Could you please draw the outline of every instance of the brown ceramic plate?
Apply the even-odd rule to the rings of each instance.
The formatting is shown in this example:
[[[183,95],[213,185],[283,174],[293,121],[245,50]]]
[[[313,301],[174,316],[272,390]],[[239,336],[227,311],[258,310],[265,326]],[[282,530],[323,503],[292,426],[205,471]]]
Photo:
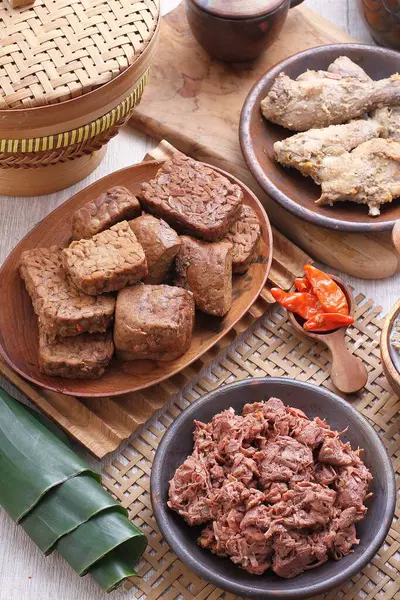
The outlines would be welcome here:
[[[395,323],[400,322],[400,299],[398,301],[386,317],[381,334],[380,345],[382,363],[385,374],[393,390],[400,395],[400,352],[395,349],[392,343],[392,339],[394,334]]]
[[[385,539],[393,518],[396,498],[396,486],[391,460],[378,434],[362,415],[346,401],[326,389],[308,383],[287,378],[268,378],[251,379],[224,386],[197,400],[180,414],[167,430],[158,447],[151,471],[151,499],[155,517],[164,538],[178,557],[194,572],[204,580],[239,597],[263,600],[296,600],[314,597],[324,594],[359,573],[375,555]],[[208,423],[214,415],[231,407],[240,415],[243,405],[277,396],[286,404],[302,410],[311,418],[318,416],[325,419],[333,429],[345,432],[342,439],[351,443],[353,448],[364,448],[363,459],[373,475],[373,480],[370,487],[373,496],[367,501],[368,511],[364,519],[357,525],[357,536],[360,540],[354,551],[339,561],[331,560],[292,579],[280,578],[270,571],[262,575],[253,575],[241,569],[227,558],[217,556],[197,545],[197,539],[202,527],[191,527],[176,513],[167,507],[169,482],[176,470],[193,450],[194,419]],[[338,598],[339,594],[331,593],[330,598]]]
[[[258,259],[250,268],[246,274],[234,277],[232,308],[223,319],[198,313],[191,348],[180,358],[170,362],[140,361],[124,362],[114,359],[104,375],[99,380],[82,380],[51,377],[38,372],[38,335],[37,320],[30,300],[18,270],[20,257],[23,251],[37,247],[56,245],[66,246],[70,239],[72,213],[93,198],[115,185],[124,185],[134,193],[139,192],[141,182],[148,180],[154,176],[162,162],[152,161],[141,163],[106,176],[75,195],[51,213],[42,221],[19,243],[6,260],[0,271],[0,294],[1,300],[0,323],[0,352],[9,365],[25,378],[42,387],[61,393],[85,397],[113,396],[145,388],[168,378],[177,373],[196,360],[224,336],[248,310],[258,297],[266,281],[272,261],[272,234],[268,218],[259,201],[249,189],[228,173],[217,169],[233,182],[240,185],[244,193],[244,203],[250,205],[258,215],[262,231]]]
[[[264,190],[277,202],[293,214],[305,220],[330,229],[347,232],[360,232],[369,233],[392,230],[396,219],[400,219],[400,198],[381,207],[381,215],[377,217],[368,217],[368,207],[350,202],[338,202],[333,207],[316,205],[315,201],[320,197],[320,187],[315,184],[311,178],[302,176],[297,170],[285,168],[274,160],[273,143],[296,133],[285,129],[266,120],[261,114],[260,105],[262,99],[266,96],[279,73],[283,71],[293,79],[307,70],[326,70],[333,61],[340,56],[345,55],[364,69],[372,79],[376,80],[388,77],[400,70],[400,56],[398,52],[371,46],[355,44],[336,44],[318,47],[297,54],[277,64],[262,77],[251,90],[243,106],[240,123],[240,141],[243,154],[250,170]]]

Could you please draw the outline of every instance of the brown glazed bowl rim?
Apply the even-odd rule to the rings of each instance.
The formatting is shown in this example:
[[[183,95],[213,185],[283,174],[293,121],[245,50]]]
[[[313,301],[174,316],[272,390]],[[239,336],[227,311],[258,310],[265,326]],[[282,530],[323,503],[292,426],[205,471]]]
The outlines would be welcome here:
[[[389,339],[390,343],[389,350],[390,352],[390,356],[395,367],[399,374],[400,376],[400,352],[394,348],[392,341],[393,336],[395,332],[394,329],[397,322],[400,318],[400,305],[399,307],[396,314],[395,314],[393,323],[390,332],[390,337]]]
[[[308,68],[313,69],[313,57],[336,52],[346,54],[346,50],[357,51],[362,54],[374,54],[382,59],[388,56],[397,59],[400,63],[400,55],[398,51],[373,46],[365,44],[341,43],[319,46],[297,53],[276,64],[263,75],[254,85],[247,96],[241,111],[239,130],[239,139],[242,152],[249,169],[259,184],[275,201],[292,214],[306,221],[325,228],[338,231],[358,233],[376,233],[392,230],[397,219],[389,219],[377,222],[371,217],[371,222],[366,222],[343,220],[334,216],[335,207],[332,208],[332,217],[318,214],[311,209],[301,205],[294,199],[283,192],[274,184],[261,167],[254,148],[250,132],[254,107],[262,93],[266,94],[268,89],[281,71],[301,60],[309,58]],[[291,177],[289,171],[287,176]],[[400,202],[400,198],[395,201]]]
[[[400,351],[397,351],[394,347],[392,341],[393,336],[395,332],[395,327],[398,321],[400,322],[400,299],[392,309],[386,319],[392,322],[387,336],[389,353],[392,363],[398,373],[400,379]]]
[[[345,582],[362,570],[375,555],[382,544],[390,528],[395,510],[396,488],[392,462],[380,437],[364,416],[343,399],[326,389],[309,383],[288,378],[265,377],[245,380],[221,387],[197,400],[183,411],[169,427],[160,442],[152,465],[150,493],[154,514],[162,535],[178,558],[200,577],[218,587],[241,597],[256,599],[300,600],[322,594]],[[284,403],[303,409],[312,416],[318,413],[322,419],[328,413],[333,427],[350,425],[349,436],[353,445],[359,440],[367,450],[365,461],[375,477],[375,495],[370,501],[369,510],[364,520],[365,529],[360,536],[360,545],[351,553],[338,562],[331,560],[315,570],[308,571],[292,579],[282,579],[274,575],[254,576],[240,569],[227,558],[221,558],[198,546],[196,541],[200,528],[190,526],[176,513],[167,507],[168,483],[177,467],[181,465],[193,447],[193,427],[195,419],[209,421],[215,414],[232,406],[239,411],[245,403],[263,399],[272,396],[281,397]],[[318,570],[326,568],[318,577]]]

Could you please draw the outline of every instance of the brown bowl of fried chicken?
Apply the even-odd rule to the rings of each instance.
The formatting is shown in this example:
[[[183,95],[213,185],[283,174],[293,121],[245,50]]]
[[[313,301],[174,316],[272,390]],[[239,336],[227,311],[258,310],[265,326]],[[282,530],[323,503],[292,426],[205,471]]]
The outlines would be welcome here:
[[[324,388],[285,378],[260,378],[246,380],[221,387],[194,402],[170,426],[159,444],[151,472],[151,498],[155,517],[164,538],[181,561],[204,580],[237,596],[256,599],[275,598],[294,600],[317,596],[339,586],[361,571],[374,556],[384,541],[393,519],[396,495],[392,463],[378,435],[364,417],[346,401]]]
[[[275,65],[252,88],[243,106],[240,124],[240,141],[243,154],[250,170],[264,190],[278,203],[291,213],[314,224],[339,231],[372,233],[391,230],[400,215],[400,74],[400,56],[398,52],[376,47],[358,44],[334,44],[314,48],[299,53]]]

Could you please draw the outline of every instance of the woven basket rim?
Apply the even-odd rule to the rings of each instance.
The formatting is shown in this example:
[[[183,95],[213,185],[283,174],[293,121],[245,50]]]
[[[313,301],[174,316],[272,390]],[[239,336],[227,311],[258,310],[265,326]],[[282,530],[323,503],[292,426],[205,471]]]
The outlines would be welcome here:
[[[123,78],[128,78],[132,71],[138,68],[140,64],[144,62],[148,54],[157,42],[159,37],[161,18],[160,10],[157,16],[157,21],[153,33],[143,50],[135,59],[132,64],[109,81],[77,97],[62,101],[41,106],[12,108],[0,109],[0,113],[3,118],[27,114],[37,114],[45,111],[50,108],[67,107],[78,104],[82,99],[86,99],[93,97],[98,94],[106,94],[109,88],[113,86]],[[138,78],[142,76],[142,74],[138,74]]]
[[[8,155],[29,154],[36,155],[42,152],[67,148],[75,146],[93,138],[114,126],[118,121],[126,116],[137,104],[147,83],[150,70],[150,66],[138,81],[134,88],[127,96],[124,100],[98,118],[88,122],[78,128],[67,131],[63,130],[44,136],[37,136],[25,139],[23,138],[0,138],[0,156],[4,154]]]

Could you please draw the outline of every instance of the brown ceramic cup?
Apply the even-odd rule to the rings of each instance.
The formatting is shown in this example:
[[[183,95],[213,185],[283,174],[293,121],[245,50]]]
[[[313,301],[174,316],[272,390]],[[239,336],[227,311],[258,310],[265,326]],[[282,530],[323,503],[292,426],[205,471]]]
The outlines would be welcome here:
[[[289,9],[300,4],[304,0],[186,0],[186,9],[188,21],[194,36],[199,43],[210,56],[229,62],[242,62],[252,60],[256,58],[275,41],[283,27]]]
[[[400,48],[400,4],[398,0],[358,0],[360,11],[363,16],[373,38],[379,45],[393,48],[399,50]]]

